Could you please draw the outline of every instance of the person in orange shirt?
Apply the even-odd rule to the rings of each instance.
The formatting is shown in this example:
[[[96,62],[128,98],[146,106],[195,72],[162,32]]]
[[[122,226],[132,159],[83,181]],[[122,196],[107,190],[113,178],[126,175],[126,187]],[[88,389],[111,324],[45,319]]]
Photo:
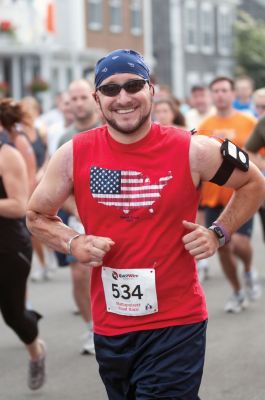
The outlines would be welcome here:
[[[240,228],[237,232],[233,234],[231,242],[218,250],[219,258],[224,272],[233,289],[233,294],[226,304],[225,309],[226,312],[239,312],[247,306],[247,297],[251,300],[255,300],[259,298],[261,294],[261,288],[257,279],[257,273],[253,270],[252,263],[252,251],[251,239],[253,220],[251,219]],[[210,87],[213,103],[216,108],[216,114],[209,117],[199,126],[199,134],[213,137],[220,140],[228,139],[240,147],[244,147],[246,142],[253,130],[256,124],[256,120],[252,117],[239,112],[233,109],[233,101],[235,96],[234,87],[234,81],[227,77],[218,77],[211,82]],[[229,201],[233,193],[232,189],[219,186],[213,183],[207,182],[203,184],[202,193],[201,204],[205,209],[205,222],[208,227],[216,220],[223,209]],[[238,275],[237,266],[237,257],[243,262],[245,274],[246,294],[244,292]]]

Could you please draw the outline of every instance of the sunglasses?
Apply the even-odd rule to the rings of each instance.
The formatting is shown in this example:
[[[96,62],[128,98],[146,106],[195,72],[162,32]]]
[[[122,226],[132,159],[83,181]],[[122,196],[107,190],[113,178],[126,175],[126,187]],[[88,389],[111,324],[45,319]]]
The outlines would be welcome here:
[[[140,79],[134,79],[126,82],[122,85],[116,84],[117,83],[112,83],[100,86],[96,89],[98,90],[104,95],[110,97],[114,97],[118,95],[120,93],[121,89],[124,89],[127,93],[132,94],[134,94],[140,91],[144,88],[145,84],[150,82],[148,80]]]

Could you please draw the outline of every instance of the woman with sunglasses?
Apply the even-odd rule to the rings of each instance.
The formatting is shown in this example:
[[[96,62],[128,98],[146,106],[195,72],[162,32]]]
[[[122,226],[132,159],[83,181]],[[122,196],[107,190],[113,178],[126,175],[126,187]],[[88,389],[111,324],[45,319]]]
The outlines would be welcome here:
[[[243,174],[235,168],[229,183],[236,190],[233,199],[214,227],[208,229],[195,223],[200,193],[200,181],[211,179],[222,164],[222,159],[219,142],[206,137],[192,135],[174,127],[164,127],[151,121],[151,112],[154,89],[150,81],[149,69],[141,55],[132,50],[117,50],[98,61],[95,71],[95,88],[94,97],[106,122],[105,126],[81,133],[60,148],[50,161],[46,174],[30,200],[27,218],[30,231],[55,249],[75,256],[79,261],[92,268],[91,279],[91,296],[96,356],[99,366],[99,370],[110,400],[149,399],[179,399],[199,400],[198,394],[203,371],[207,314],[204,293],[198,279],[195,259],[203,259],[215,253],[218,248],[229,240],[229,235],[255,211],[265,195],[265,187],[262,175],[251,165],[248,172]],[[80,218],[85,229],[85,235],[65,226],[56,215],[58,209],[70,193],[74,194]]]
[[[32,250],[31,239],[24,220],[29,192],[29,185],[26,164],[21,154],[13,146],[0,142],[0,257],[1,261],[0,274],[0,309],[6,323],[17,335],[25,345],[30,357],[28,376],[28,387],[33,390],[39,389],[45,382],[45,354],[44,343],[38,338],[38,320],[42,317],[36,311],[25,309],[25,300],[27,280],[30,270]],[[24,117],[21,107],[18,103],[9,99],[1,99],[0,104],[0,122],[7,134],[15,128],[15,124],[21,122]]]

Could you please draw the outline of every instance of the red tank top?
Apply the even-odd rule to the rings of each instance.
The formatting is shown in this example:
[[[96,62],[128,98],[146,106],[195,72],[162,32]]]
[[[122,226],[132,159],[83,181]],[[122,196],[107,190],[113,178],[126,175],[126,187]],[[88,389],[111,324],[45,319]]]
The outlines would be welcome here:
[[[87,234],[110,237],[116,244],[104,258],[104,266],[114,269],[112,275],[115,279],[116,269],[130,269],[132,273],[138,269],[153,269],[155,273],[155,282],[158,311],[147,315],[121,315],[107,310],[107,305],[102,279],[102,267],[92,268],[91,279],[91,297],[94,331],[103,335],[116,335],[139,330],[152,329],[199,322],[207,318],[207,313],[204,293],[199,283],[194,258],[183,248],[182,237],[186,233],[181,220],[195,221],[200,193],[194,186],[189,165],[189,156],[190,134],[182,130],[153,124],[151,129],[145,138],[135,143],[127,145],[119,143],[112,139],[105,126],[81,133],[73,138],[73,161],[74,192],[79,214]],[[136,307],[141,292],[138,286],[133,293]],[[114,298],[120,296],[114,279],[112,286]],[[127,285],[124,285],[123,299],[127,297]],[[125,276],[130,279],[130,273]]]

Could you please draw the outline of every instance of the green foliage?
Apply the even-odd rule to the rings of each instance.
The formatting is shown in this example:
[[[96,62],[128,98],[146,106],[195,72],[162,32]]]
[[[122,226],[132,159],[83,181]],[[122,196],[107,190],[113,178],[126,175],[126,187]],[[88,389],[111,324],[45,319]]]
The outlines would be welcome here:
[[[256,83],[256,87],[265,87],[265,22],[261,20],[255,20],[248,14],[244,12],[240,12],[238,20],[235,25],[236,39],[235,45],[236,57],[236,64],[235,75],[240,76],[238,75],[246,74],[252,77]]]
[[[45,80],[40,77],[35,77],[32,81],[28,86],[28,90],[32,93],[44,92],[48,90],[49,88],[49,84]]]
[[[5,81],[0,81],[0,94],[2,93],[6,93],[8,90],[8,83]]]

